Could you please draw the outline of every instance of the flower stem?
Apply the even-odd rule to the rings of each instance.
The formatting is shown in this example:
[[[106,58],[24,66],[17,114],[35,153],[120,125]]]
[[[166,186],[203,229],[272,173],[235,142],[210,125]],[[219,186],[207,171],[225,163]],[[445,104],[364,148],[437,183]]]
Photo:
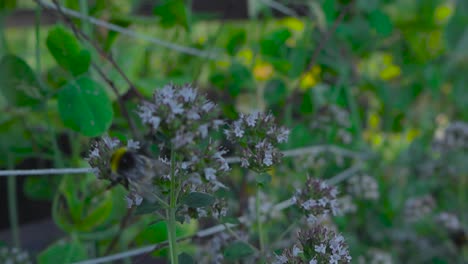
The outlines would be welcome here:
[[[257,185],[256,200],[256,216],[258,228],[258,232],[260,245],[260,252],[261,256],[263,255],[265,247],[264,235],[262,222],[260,216],[260,192],[261,186],[259,185]]]
[[[176,209],[176,199],[175,192],[176,194],[175,177],[175,152],[173,146],[171,149],[171,167],[170,198],[170,202],[169,207],[167,210],[167,214],[168,218],[167,221],[168,237],[170,249],[171,261],[172,264],[177,264],[178,262],[177,248],[176,225],[176,215],[175,217]]]
[[[19,230],[18,215],[17,196],[16,187],[17,189],[16,182],[16,177],[14,176],[10,176],[7,180],[8,203],[9,214],[9,218],[11,230],[13,241],[14,246],[18,248],[20,248],[20,241]],[[11,168],[13,167],[12,163],[11,158],[8,159],[9,167]]]

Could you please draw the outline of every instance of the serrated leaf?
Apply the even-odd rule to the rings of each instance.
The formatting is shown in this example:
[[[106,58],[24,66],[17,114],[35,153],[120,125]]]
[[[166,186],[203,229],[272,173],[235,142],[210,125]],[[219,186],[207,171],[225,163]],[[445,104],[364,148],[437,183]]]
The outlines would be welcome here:
[[[71,32],[67,31],[64,27],[58,26],[50,30],[47,37],[46,42],[48,48],[54,58],[60,66],[74,75],[77,76],[86,72],[90,65],[91,59],[91,55],[89,51],[81,47],[80,43],[78,41]]]
[[[40,103],[42,96],[40,90],[40,86],[33,71],[25,61],[14,55],[9,54],[2,57],[0,61],[0,92],[5,98],[8,103],[15,106],[32,106]]]
[[[210,194],[198,192],[190,192],[184,199],[184,203],[190,207],[195,208],[204,207],[209,206],[213,204],[215,200],[214,196],[210,195]]]
[[[70,263],[88,259],[85,246],[78,242],[65,242],[61,241],[48,247],[47,249],[40,253],[37,259],[39,264],[62,263]]]
[[[112,123],[113,111],[111,102],[102,86],[98,83],[87,77],[83,77],[71,81],[61,89],[58,95],[58,104],[60,116],[66,126],[87,136],[96,136],[100,135],[106,131]]]
[[[141,204],[136,208],[135,215],[151,214],[158,210],[162,209],[162,205],[161,207],[160,203],[151,203],[146,200],[143,200],[142,204]]]
[[[232,261],[236,261],[249,256],[253,254],[254,252],[252,248],[247,244],[244,242],[240,241],[236,241],[229,245],[224,251],[224,257],[228,260]]]

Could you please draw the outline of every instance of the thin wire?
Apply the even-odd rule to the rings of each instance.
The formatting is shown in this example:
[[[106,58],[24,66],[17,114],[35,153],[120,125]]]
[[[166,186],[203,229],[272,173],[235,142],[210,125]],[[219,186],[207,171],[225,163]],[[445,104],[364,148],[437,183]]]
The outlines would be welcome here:
[[[81,174],[90,173],[92,172],[92,168],[64,168],[62,169],[52,168],[50,169],[42,169],[20,170],[0,170],[0,176],[17,176],[38,175],[44,175],[65,174]]]
[[[95,25],[106,28],[111,30],[128,36],[133,38],[140,39],[144,40],[162,47],[168,48],[179,52],[195,56],[211,59],[218,59],[223,56],[228,57],[226,54],[215,54],[194,48],[181,45],[165,41],[158,38],[148,36],[144,34],[136,32],[126,28],[101,20],[90,16],[84,15],[76,11],[63,7],[61,7],[62,12],[70,16],[81,19],[86,20]],[[58,8],[51,3],[40,0],[36,0],[42,5],[47,8],[54,10]]]
[[[98,264],[131,257],[151,252],[167,244],[169,241],[164,241],[159,243],[150,245],[107,256],[84,261],[73,263],[76,264]],[[179,240],[185,240],[189,238],[201,238],[213,235],[220,232],[224,231],[226,228],[226,226],[230,228],[238,226],[238,224],[221,224],[205,229],[201,230],[197,232],[192,236],[181,237]],[[362,164],[359,164],[354,166],[343,171],[327,181],[330,185],[334,185],[356,174],[355,172],[360,169]],[[292,206],[295,202],[291,199],[288,199],[273,206],[272,210],[270,212],[271,215],[275,212],[281,211]],[[248,220],[246,216],[242,216],[238,218],[239,223],[244,223]],[[343,177],[344,174],[347,177]]]
[[[336,146],[330,145],[317,145],[319,146],[314,146],[294,149],[290,150],[283,151],[284,157],[291,157],[307,155],[315,155],[319,153],[326,152],[331,152],[341,156],[350,157],[359,157],[365,159],[365,156],[361,153],[360,153]],[[82,174],[89,173],[93,172],[92,168],[50,168],[48,169],[42,169],[20,170],[0,170],[0,176],[17,176],[40,175],[45,175],[68,174]],[[229,157],[225,160],[231,164],[240,163],[240,157]]]

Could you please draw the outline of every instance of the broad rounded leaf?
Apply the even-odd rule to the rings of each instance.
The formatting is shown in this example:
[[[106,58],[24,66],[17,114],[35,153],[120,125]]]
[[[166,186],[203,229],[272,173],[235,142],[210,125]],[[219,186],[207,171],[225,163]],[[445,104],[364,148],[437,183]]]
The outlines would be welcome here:
[[[213,196],[205,193],[197,192],[192,192],[186,196],[184,200],[184,203],[190,207],[197,208],[202,207],[209,206],[214,203],[215,199]]]
[[[65,125],[87,136],[98,136],[105,132],[111,124],[113,116],[113,111],[111,102],[102,86],[91,79],[83,77],[76,80],[71,81],[61,89],[58,95],[58,104],[60,116]]]
[[[91,58],[90,52],[87,50],[82,48],[80,44],[75,37],[71,33],[61,26],[57,26],[50,31],[47,37],[46,43],[49,50],[59,65],[76,76],[86,72],[90,66]]]
[[[233,31],[231,34],[227,44],[226,45],[226,51],[232,56],[236,54],[237,52],[245,42],[246,40],[246,33],[243,29],[240,29]]]
[[[40,253],[37,259],[39,264],[62,263],[70,263],[88,259],[87,258],[86,247],[82,244],[77,242],[65,242],[61,241],[50,246],[44,251]]]
[[[31,106],[39,103],[41,98],[40,87],[35,75],[33,71],[24,60],[14,55],[4,55],[0,61],[0,93],[4,95],[8,103],[17,106]]]
[[[244,242],[240,241],[236,241],[229,245],[224,251],[224,256],[227,260],[234,261],[247,257],[254,253],[253,249],[248,245]]]

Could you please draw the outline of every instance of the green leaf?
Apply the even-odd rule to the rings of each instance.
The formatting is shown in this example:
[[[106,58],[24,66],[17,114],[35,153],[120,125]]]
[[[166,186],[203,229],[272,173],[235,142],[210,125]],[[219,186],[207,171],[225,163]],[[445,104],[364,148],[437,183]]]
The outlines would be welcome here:
[[[135,215],[140,215],[153,213],[158,210],[162,209],[162,207],[160,203],[151,203],[146,200],[143,200],[142,204],[141,204],[136,208]]]
[[[98,83],[86,77],[82,77],[71,81],[61,89],[58,95],[58,104],[60,116],[66,126],[87,136],[96,136],[100,135],[106,131],[112,123],[113,111],[111,102],[102,86]]]
[[[82,48],[80,44],[75,37],[71,33],[61,26],[57,26],[50,30],[48,35],[46,41],[47,46],[52,55],[59,65],[76,76],[87,72],[90,65],[91,60],[91,56],[89,51]]]
[[[234,63],[230,66],[229,71],[230,80],[229,78],[228,90],[230,94],[234,97],[238,96],[243,88],[247,88],[250,87],[253,82],[252,74],[250,70],[243,65],[239,63]]]
[[[270,174],[266,173],[262,173],[255,177],[257,183],[260,185],[264,185],[270,183],[272,179],[272,176]]]
[[[184,3],[184,1],[180,0],[164,0],[154,8],[154,14],[160,18],[159,24],[165,28],[169,28],[174,26],[179,25],[183,27],[187,30],[189,30],[188,15],[188,10]]]
[[[182,264],[194,264],[195,262],[191,255],[187,254],[189,253],[184,252],[180,254],[179,254],[178,258],[178,262]]]
[[[0,93],[3,94],[8,103],[15,106],[32,106],[40,103],[42,96],[40,90],[40,86],[33,71],[24,60],[14,55],[9,54],[2,57],[0,61]]]
[[[38,259],[37,258],[39,264],[64,263],[70,263],[85,260],[87,259],[87,255],[85,246],[81,243],[72,241],[73,242],[68,242],[60,241],[50,246],[45,250],[39,254]]]
[[[230,39],[229,39],[227,44],[226,45],[226,50],[230,56],[231,55],[234,56],[245,42],[246,40],[246,32],[242,29],[238,29],[230,34]]]
[[[55,192],[56,187],[51,178],[47,177],[35,176],[31,176],[26,178],[23,188],[25,194],[29,197],[33,199],[42,200],[51,200]]]
[[[254,253],[253,249],[247,244],[244,242],[240,241],[236,241],[229,245],[224,251],[224,256],[227,260],[232,261],[236,261],[249,256]]]
[[[378,34],[378,35],[386,37],[387,36],[391,35],[391,34],[393,30],[393,26],[392,22],[387,14],[383,13],[380,9],[375,9],[377,10],[372,11],[369,16],[369,22],[372,28],[374,28]]]
[[[287,95],[288,90],[287,92],[286,84],[280,79],[271,79],[266,85],[266,87],[264,91],[264,98],[270,108],[272,107],[270,106],[281,104],[285,102]]]
[[[285,46],[286,40],[290,38],[292,34],[291,33],[288,29],[285,28],[274,31],[263,38],[260,42],[261,54],[264,55],[274,57],[284,57],[286,49],[285,50],[286,44]]]
[[[212,195],[206,193],[196,192],[192,192],[186,196],[184,200],[184,203],[190,207],[195,208],[204,207],[212,205],[214,203],[215,199]]]
[[[297,47],[293,49],[292,49],[290,54],[289,57],[289,61],[291,62],[291,66],[289,69],[288,76],[293,79],[298,78],[306,69],[308,61],[310,60],[311,52],[309,51],[304,47]]]

